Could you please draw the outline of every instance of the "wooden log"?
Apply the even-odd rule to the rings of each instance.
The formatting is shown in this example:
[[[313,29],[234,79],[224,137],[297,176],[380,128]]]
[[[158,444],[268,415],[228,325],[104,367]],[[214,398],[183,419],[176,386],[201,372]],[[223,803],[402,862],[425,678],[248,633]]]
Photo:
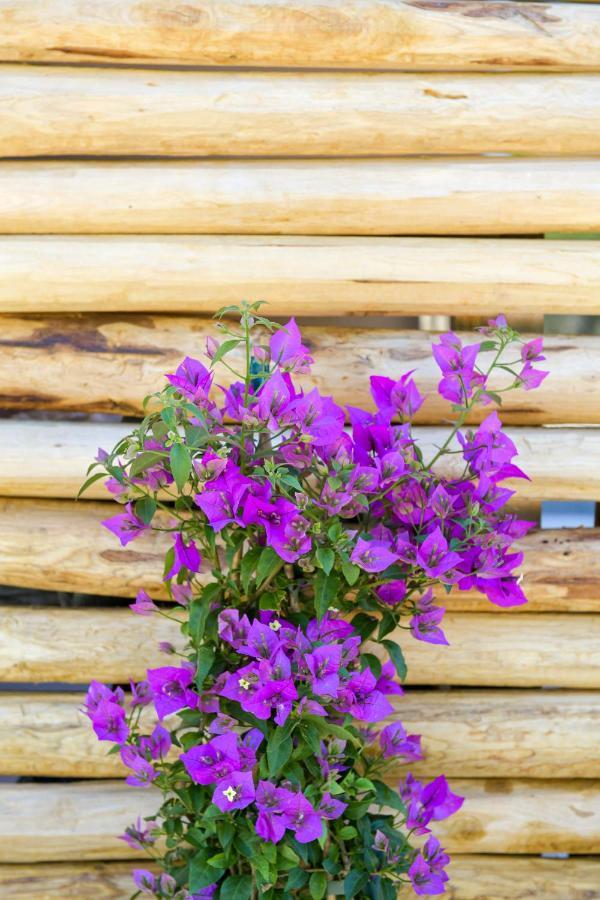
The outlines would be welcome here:
[[[427,74],[312,72],[183,72],[28,66],[2,66],[0,97],[0,157],[65,156],[385,156],[401,154],[473,154],[496,152],[541,155],[588,155],[597,153],[600,121],[600,94],[595,74],[555,74],[551,78],[537,74]]]
[[[132,858],[144,863],[146,858],[115,837],[138,816],[151,816],[159,805],[159,798],[153,789],[138,792],[120,783],[75,782],[64,784],[0,784],[0,862],[27,864],[42,862],[125,859]],[[567,781],[547,782],[453,779],[452,788],[468,798],[462,810],[447,822],[435,823],[435,830],[450,853],[530,854],[564,852],[580,855],[597,852],[600,844],[600,825],[598,811],[600,788],[597,782]],[[466,897],[490,900],[490,895],[471,894]]]
[[[502,0],[490,8],[480,0],[446,3],[433,0],[331,2],[325,5],[315,0],[290,0],[272,5],[261,0],[235,0],[225,3],[214,0],[196,0],[181,10],[162,0],[85,3],[81,0],[45,0],[45,4],[15,0],[5,3],[0,14],[0,60],[28,62],[105,62],[114,65],[135,63],[246,66],[274,66],[430,70],[541,69],[545,71],[600,69],[600,23],[596,9],[554,3],[532,4],[529,10],[520,3]]]
[[[165,373],[174,371],[185,355],[203,356],[206,335],[217,334],[213,321],[205,319],[151,316],[28,317],[5,317],[0,320],[0,405],[7,410],[35,409],[117,413],[133,416],[143,414],[143,397],[165,386]],[[337,403],[374,409],[368,378],[375,373],[397,379],[410,368],[426,400],[414,419],[416,424],[440,424],[452,418],[451,405],[436,392],[441,374],[431,354],[431,344],[438,336],[419,331],[308,327],[302,332],[315,360],[310,375],[298,377],[298,384],[307,389],[317,387],[324,395],[333,395]],[[554,335],[545,337],[546,370],[552,372],[539,389],[530,392],[519,390],[506,394],[500,413],[505,424],[591,424],[600,422],[600,409],[597,399],[597,383],[600,378],[599,337]],[[56,439],[65,440],[76,426],[59,424],[34,427],[53,429]],[[29,435],[33,426],[13,422],[3,427],[14,429],[16,447],[20,427]],[[217,365],[215,383],[229,383],[232,375]],[[489,416],[490,407],[478,407],[472,418],[473,422]],[[508,376],[496,374],[489,384],[493,388],[508,383]],[[471,332],[460,336],[470,344],[479,336]],[[489,353],[481,355],[482,365],[492,361]],[[243,364],[242,354],[231,359]],[[110,427],[104,425],[108,439]],[[221,394],[215,387],[215,398]]]
[[[395,637],[402,644],[409,671],[408,683],[419,685],[440,685],[536,687],[551,685],[564,688],[600,688],[600,664],[596,651],[600,637],[600,615],[508,614],[499,617],[495,614],[448,613],[444,621],[444,629],[451,647],[418,643],[403,632]],[[157,615],[133,620],[129,609],[67,609],[18,607],[3,609],[0,621],[0,681],[25,682],[59,681],[76,684],[95,679],[113,684],[145,678],[146,668],[165,664],[165,656],[158,651],[158,641],[169,641],[177,647],[183,643],[178,625]]]
[[[101,423],[45,422],[8,419],[0,422],[0,496],[74,498],[83,482],[87,468],[96,455],[98,447],[112,448],[126,432],[127,426],[120,423]],[[519,450],[518,463],[532,480],[512,479],[506,481],[505,486],[518,492],[518,499],[522,503],[544,500],[600,500],[600,432],[594,428],[508,428],[507,432]],[[447,436],[447,429],[416,427],[413,432],[427,460],[432,458]],[[462,455],[444,457],[436,467],[439,472],[450,477],[460,477],[464,468]],[[112,499],[100,480],[85,493],[86,499]],[[110,395],[110,386],[105,383],[102,387]],[[95,381],[90,377],[90,390]]]
[[[75,897],[79,900],[123,900],[130,895],[133,889],[131,862],[99,863],[88,862],[83,864],[73,863],[61,863],[25,865],[0,865],[0,891],[4,900],[62,900],[68,897]],[[585,878],[585,870],[581,871],[581,877]]]
[[[425,759],[409,767],[418,776],[431,777],[443,771],[450,777],[598,778],[600,774],[600,693],[592,691],[493,690],[468,690],[452,689],[447,691],[411,691],[395,700],[395,713],[388,721],[401,721],[409,733],[422,733]],[[51,694],[3,693],[0,697],[0,775],[107,778],[124,774],[125,770],[118,756],[106,754],[110,744],[97,740],[87,719],[81,711],[84,698],[80,693]],[[390,777],[401,778],[407,767],[398,765]]]
[[[109,162],[4,162],[0,164],[0,231],[4,234],[129,234],[184,234],[443,235],[540,234],[546,232],[590,232],[600,230],[598,163],[596,159],[459,158],[449,159],[404,159],[387,160],[256,160]],[[529,245],[520,243],[523,252]]]
[[[598,900],[600,896],[600,861],[592,858],[551,859],[530,857],[479,855],[454,855],[448,871],[451,880],[446,887],[448,900],[531,900],[535,898],[547,900]],[[89,863],[60,863],[0,866],[0,886],[4,900],[62,900],[66,897],[76,897],[80,900],[123,900],[131,890],[132,863]],[[400,890],[397,900],[413,900],[414,892],[408,887]]]
[[[99,525],[109,509],[103,504],[88,502],[70,503],[62,501],[36,500],[0,499],[0,583],[36,589],[70,591],[94,594],[132,597],[143,587],[157,600],[166,596],[162,580],[164,552],[167,545],[163,535],[155,533],[144,535],[126,547],[121,547],[116,538]],[[524,553],[524,588],[529,598],[528,605],[506,611],[491,606],[487,599],[474,592],[461,592],[444,595],[443,600],[449,611],[488,612],[507,614],[530,612],[600,612],[600,599],[597,586],[600,575],[600,529],[571,529],[543,530],[531,533],[517,545]]]
[[[466,315],[571,313],[596,314],[600,311],[600,243],[592,241],[501,240],[478,238],[308,237],[166,236],[0,237],[0,312],[18,314],[76,312],[133,312],[211,313],[223,305],[239,303],[242,298],[268,301],[268,315],[405,315],[446,314],[459,309]]]
[[[107,507],[103,504],[89,503],[66,503],[47,501],[14,501],[2,499],[0,503],[0,583],[30,588],[133,597],[142,587],[158,598],[167,596],[162,580],[164,557],[168,545],[163,534],[155,532],[143,535],[132,545],[123,548],[100,523],[106,516]]]

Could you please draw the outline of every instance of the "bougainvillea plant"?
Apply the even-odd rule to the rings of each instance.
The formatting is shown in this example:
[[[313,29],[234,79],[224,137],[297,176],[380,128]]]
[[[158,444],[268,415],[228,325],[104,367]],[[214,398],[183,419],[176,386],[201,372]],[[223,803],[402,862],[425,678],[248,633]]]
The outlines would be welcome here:
[[[474,431],[463,428],[472,407],[500,403],[503,391],[535,388],[547,374],[534,367],[543,358],[541,338],[524,344],[501,315],[482,330],[481,340],[465,347],[453,332],[440,337],[432,352],[442,374],[439,391],[456,415],[445,442],[426,460],[409,423],[424,401],[409,371],[398,378],[371,377],[374,412],[341,407],[315,389],[301,390],[293,378],[309,374],[312,360],[294,321],[279,326],[260,315],[258,303],[218,313],[222,340],[207,338],[207,364],[187,357],[152,401],[151,413],[109,453],[101,450],[86,485],[101,477],[124,510],[103,523],[125,546],[152,528],[170,536],[163,577],[171,602],[157,603],[142,590],[131,608],[136,614],[170,617],[181,644],[162,644],[170,664],[153,668],[128,690],[93,682],[85,706],[98,739],[112,743],[130,773],[126,781],[137,788],[157,787],[163,802],[151,820],[139,820],[121,837],[132,847],[147,851],[155,866],[133,871],[137,893],[163,898],[323,898],[327,893],[392,900],[403,883],[422,896],[444,893],[448,857],[430,830],[463,804],[442,775],[425,784],[400,767],[423,758],[419,738],[402,727],[402,681],[407,674],[399,637],[444,644],[442,595],[476,588],[501,607],[525,603],[517,572],[523,555],[510,547],[532,525],[503,510],[512,492],[500,486],[503,479],[526,477],[512,462],[517,452],[493,410]],[[215,369],[231,373],[229,385],[213,385]]]

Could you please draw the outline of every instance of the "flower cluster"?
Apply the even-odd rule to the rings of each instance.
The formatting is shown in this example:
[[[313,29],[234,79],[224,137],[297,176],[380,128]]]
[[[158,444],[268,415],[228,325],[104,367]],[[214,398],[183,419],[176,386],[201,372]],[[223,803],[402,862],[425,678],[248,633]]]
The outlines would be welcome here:
[[[451,403],[457,421],[428,461],[410,425],[425,401],[410,371],[397,378],[371,377],[372,409],[342,408],[310,383],[311,356],[293,319],[282,327],[260,316],[256,304],[242,307],[240,327],[230,325],[231,307],[220,313],[221,340],[207,338],[207,364],[187,357],[150,402],[150,414],[110,452],[100,450],[87,483],[103,478],[122,511],[103,522],[126,545],[153,529],[170,541],[163,572],[169,603],[160,603],[141,590],[131,608],[139,616],[161,615],[172,621],[173,639],[159,646],[173,664],[152,668],[128,689],[91,683],[85,709],[98,739],[114,743],[134,788],[159,788],[164,801],[154,817],[131,826],[121,838],[132,848],[147,851],[159,868],[134,870],[136,890],[160,898],[322,898],[337,885],[346,897],[394,899],[399,886],[410,882],[418,895],[444,892],[448,859],[429,826],[457,811],[462,803],[442,775],[425,785],[407,773],[396,792],[388,784],[406,765],[423,759],[420,735],[409,734],[400,720],[405,666],[401,643],[403,632],[416,640],[446,645],[440,594],[477,589],[501,607],[525,603],[518,572],[523,557],[512,545],[532,526],[505,510],[512,493],[502,482],[527,476],[513,463],[517,452],[494,409],[467,427],[475,407],[500,404],[504,391],[535,388],[547,374],[534,366],[543,359],[541,339],[523,343],[501,316],[484,327],[481,341],[466,346],[451,332],[432,346],[441,374],[439,393]],[[228,384],[215,384],[215,374],[225,371],[231,376]],[[517,344],[517,359],[506,358]]]

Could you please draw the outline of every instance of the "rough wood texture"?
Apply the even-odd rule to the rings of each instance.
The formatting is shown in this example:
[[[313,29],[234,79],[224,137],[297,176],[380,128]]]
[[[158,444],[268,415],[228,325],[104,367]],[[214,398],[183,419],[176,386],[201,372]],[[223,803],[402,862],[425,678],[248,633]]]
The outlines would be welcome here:
[[[88,1],[78,0],[7,0],[0,11],[0,60],[31,62],[107,62],[113,65],[133,63],[245,66],[334,67],[418,70],[540,69],[545,71],[600,69],[600,19],[594,8],[567,7],[559,3],[519,3],[503,0],[488,5],[487,0],[461,0],[447,3],[436,0],[354,0],[348,3],[337,0],[326,4],[317,0],[288,0],[276,3],[259,0],[194,0],[183,7],[161,0]]]
[[[551,782],[452,779],[452,788],[468,798],[462,810],[446,823],[436,823],[436,832],[451,853],[501,853],[534,854],[545,852],[595,853],[600,848],[600,788],[597,782],[565,781]],[[120,783],[74,783],[68,784],[0,784],[0,862],[24,863],[113,859],[146,859],[115,837],[138,815],[149,816],[155,811],[158,799],[153,790],[137,791]],[[511,900],[529,895],[507,894]],[[471,893],[466,895],[470,900],[483,896]]]
[[[468,238],[320,237],[207,236],[179,237],[170,236],[0,237],[0,312],[20,314],[28,313],[97,312],[212,313],[222,305],[239,303],[241,298],[267,301],[269,315],[401,315],[446,314],[453,309],[467,315],[543,313],[600,313],[600,244],[595,241],[559,241]]]
[[[411,771],[427,777],[443,772],[452,777],[600,778],[600,694],[592,691],[480,690],[453,690],[447,691],[411,691],[395,700],[396,712],[392,718],[402,721],[408,732],[422,734],[426,759],[410,766]],[[98,742],[86,718],[80,711],[83,700],[82,694],[23,694],[3,693],[0,700],[0,774],[63,777],[109,777],[119,775],[125,771],[118,756],[106,754],[109,744]],[[394,777],[401,777],[405,767],[398,766]]]
[[[0,231],[5,234],[75,234],[80,233],[187,234],[440,235],[540,234],[546,232],[592,232],[600,229],[600,163],[593,159],[576,159],[459,158],[453,159],[219,161],[99,162],[5,162],[0,164]]]
[[[202,356],[207,334],[216,334],[214,322],[200,318],[113,315],[92,316],[0,318],[0,406],[7,410],[42,409],[142,415],[144,396],[165,386],[164,373],[173,371],[186,355]],[[332,395],[337,403],[374,408],[368,378],[374,373],[395,378],[413,368],[418,386],[428,398],[414,419],[417,424],[440,424],[452,417],[451,405],[436,392],[441,375],[431,353],[431,344],[438,336],[427,332],[336,327],[303,327],[303,334],[316,360],[310,375],[297,378],[300,385],[308,389],[317,386],[323,394]],[[514,391],[505,395],[501,413],[505,424],[587,424],[600,422],[600,410],[597,393],[600,374],[599,338],[595,336],[552,336],[545,337],[546,369],[552,373],[537,391]],[[40,428],[40,435],[53,432],[57,440],[77,443],[86,430],[72,423],[34,424],[11,422],[4,425],[15,435],[13,442],[16,448],[20,428],[25,436]],[[232,376],[218,364],[214,381],[228,383]],[[482,406],[473,414],[473,421],[487,417],[491,408]],[[507,384],[507,376],[495,374],[489,386]],[[478,337],[471,331],[461,336],[469,344]],[[483,363],[492,359],[489,353],[481,356]],[[112,426],[105,425],[107,440]],[[562,391],[569,391],[568,404]]]
[[[490,855],[454,856],[449,868],[450,880],[446,895],[449,900],[566,900],[597,900],[600,896],[600,860],[587,858],[553,859],[518,857],[514,856],[497,858]],[[62,900],[66,897],[76,897],[80,900],[126,900],[132,889],[131,873],[132,863],[42,863],[34,865],[0,866],[0,886],[4,900]],[[412,889],[406,888],[399,891],[398,900],[414,900]]]
[[[0,87],[0,155],[7,157],[84,155],[131,156],[344,156],[414,154],[448,155],[490,152],[566,155],[596,154],[600,121],[600,92],[596,75],[558,73],[550,78],[536,74],[399,74],[264,72],[188,72],[12,66],[3,66]]]
[[[166,595],[161,581],[165,543],[163,535],[153,534],[143,536],[127,547],[121,547],[116,538],[100,526],[100,521],[106,517],[108,506],[99,503],[9,499],[0,499],[0,584],[42,589],[70,591],[132,597],[142,587],[157,599]],[[524,588],[529,598],[529,605],[516,608],[519,612],[600,612],[598,581],[600,577],[600,529],[581,528],[536,531],[527,536],[519,545],[525,553],[524,572]],[[492,606],[478,593],[460,592],[442,597],[450,611],[492,612],[496,615],[513,614]]]
[[[450,647],[418,643],[404,632],[396,636],[402,645],[409,670],[409,684],[442,685],[535,687],[549,685],[565,688],[600,688],[600,660],[596,651],[600,640],[600,616],[590,615],[569,616],[550,614],[480,614],[448,613],[443,622]],[[84,609],[22,608],[4,608],[0,622],[0,680],[18,682],[59,681],[76,684],[95,679],[116,684],[143,678],[148,667],[165,665],[165,656],[157,650],[158,641],[169,641],[178,646],[182,641],[178,625],[159,616],[134,619],[128,609]]]
[[[122,547],[100,523],[106,516],[107,505],[96,503],[66,503],[47,501],[14,501],[3,499],[0,503],[0,584],[72,592],[133,597],[142,586],[156,597],[166,596],[164,586],[161,582],[166,544],[163,535],[156,533],[145,535],[129,547]]]
[[[74,498],[84,480],[87,468],[96,455],[98,447],[111,448],[127,432],[127,426],[120,423],[77,423],[0,420],[0,496]],[[504,485],[518,492],[519,501],[554,500],[587,500],[600,499],[600,432],[594,428],[510,428],[506,431],[519,449],[518,463],[532,480],[516,479],[507,480]],[[415,428],[414,432],[426,459],[432,458],[447,435],[447,431],[435,428]],[[464,468],[462,456],[447,456],[436,467],[450,477],[460,477]],[[112,499],[100,481],[92,485],[85,495],[86,499]],[[110,384],[97,382],[90,376],[88,402],[92,395],[92,386],[97,383],[114,401],[117,392],[110,393]],[[77,391],[87,382],[80,366],[77,371],[82,379],[76,386]],[[555,451],[557,444],[562,449],[559,457]]]

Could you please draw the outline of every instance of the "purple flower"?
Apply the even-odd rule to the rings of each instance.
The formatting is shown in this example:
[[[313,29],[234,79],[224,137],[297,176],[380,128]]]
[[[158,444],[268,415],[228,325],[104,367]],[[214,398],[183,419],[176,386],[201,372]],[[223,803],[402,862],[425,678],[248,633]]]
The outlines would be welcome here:
[[[143,752],[150,755],[152,759],[160,759],[166,757],[172,747],[171,733],[161,725],[157,725],[150,736],[142,736],[140,739],[140,747]]]
[[[102,522],[102,525],[118,537],[122,546],[126,546],[130,542],[136,539],[138,536],[149,528],[134,512],[131,503],[128,503],[125,508],[125,512],[114,516]]]
[[[434,644],[439,644],[448,645],[449,643],[439,625],[443,618],[446,609],[442,607],[434,607],[425,612],[416,614],[410,619],[410,628],[412,636],[418,640]]]
[[[148,681],[152,687],[154,703],[157,714],[160,719],[187,706],[195,706],[197,696],[188,688],[193,680],[193,672],[189,669],[169,666],[147,670]]]
[[[213,794],[212,801],[222,812],[228,812],[235,809],[243,809],[250,805],[255,799],[255,792],[252,772],[233,772],[217,783]]]
[[[475,578],[475,586],[486,595],[489,600],[496,605],[503,607],[509,607],[526,604],[527,598],[520,587],[519,578],[515,577],[505,577],[503,578]]]
[[[445,882],[440,873],[432,869],[424,858],[421,853],[418,853],[408,872],[414,892],[418,895],[437,895],[445,892]]]
[[[311,653],[306,655],[305,662],[311,677],[312,692],[320,696],[336,697],[339,687],[339,673],[342,657],[342,647],[338,645],[326,645],[317,648]]]
[[[298,694],[292,679],[275,680],[271,681],[258,688],[254,694],[247,699],[243,707],[247,711],[252,713],[259,719],[268,719],[273,708],[275,708],[274,721],[281,726],[285,723],[292,710],[292,701],[298,698]]]
[[[129,605],[130,609],[137,614],[143,616],[148,616],[159,610],[158,609],[146,591],[142,589],[137,593],[135,602]]]
[[[151,702],[153,697],[151,688],[149,682],[144,680],[136,684],[136,683],[130,680],[131,694],[131,707],[142,706],[146,706]]]
[[[135,885],[142,893],[155,895],[157,888],[157,879],[149,870],[143,869],[135,869],[132,874]]]
[[[441,577],[461,561],[461,557],[458,553],[448,550],[448,543],[438,525],[417,548],[417,561],[429,577]]]
[[[174,560],[171,568],[164,578],[166,580],[175,577],[182,569],[186,569],[190,572],[196,573],[200,571],[202,560],[201,554],[193,540],[187,545],[186,545],[181,534],[177,532],[174,542]]]
[[[380,600],[387,605],[394,606],[403,602],[407,592],[406,581],[394,580],[381,585],[377,588],[376,593]]]
[[[98,705],[91,715],[92,727],[99,740],[106,740],[111,741],[117,744],[123,744],[129,735],[129,729],[126,723],[126,713],[122,706],[109,700],[102,700]]]
[[[256,833],[264,840],[277,844],[282,838],[286,829],[286,822],[281,804],[284,792],[270,782],[262,780],[258,785],[256,793],[256,803],[259,813],[255,826]]]
[[[369,541],[359,538],[351,555],[351,561],[367,572],[373,573],[377,573],[385,570],[397,560],[398,556],[391,551],[389,542],[375,540]]]
[[[128,785],[138,787],[149,787],[158,775],[157,771],[149,761],[136,753],[129,747],[123,747],[121,750],[121,758],[125,765],[132,769],[134,774],[127,776],[125,780]]]
[[[173,374],[166,375],[167,380],[177,389],[180,394],[197,404],[206,400],[211,387],[212,379],[212,374],[201,362],[187,356]]]
[[[403,688],[395,681],[396,671],[393,662],[389,661],[382,665],[381,673],[375,685],[377,691],[379,691],[384,694],[391,694],[400,695],[404,693]]]
[[[126,843],[133,849],[139,850],[143,850],[155,843],[156,839],[152,833],[158,827],[156,821],[152,820],[143,823],[141,817],[138,817],[136,823],[126,828],[124,834],[117,836]]]
[[[368,668],[361,672],[353,674],[345,686],[345,692],[349,700],[347,711],[351,713],[354,717],[362,721],[373,722],[378,722],[392,713],[394,709],[384,695],[376,689],[376,680],[373,674]]]
[[[321,816],[301,793],[287,790],[281,789],[281,806],[287,827],[294,832],[296,839],[299,843],[307,843],[321,837],[323,830],[323,824]]]
[[[388,423],[394,416],[398,416],[402,419],[411,419],[421,406],[423,402],[423,398],[419,392],[411,376],[414,370],[404,375],[397,381],[381,376],[371,376],[370,381],[372,396],[379,411]]]
[[[307,372],[313,361],[308,349],[301,343],[301,335],[293,317],[287,324],[273,334],[270,340],[271,359],[276,365],[290,369],[295,369],[298,373]]]
[[[423,758],[421,747],[421,737],[418,735],[408,735],[401,723],[397,722],[385,727],[379,735],[379,739],[384,759],[401,756],[407,761],[415,761]]]
[[[231,732],[213,738],[209,743],[195,746],[180,756],[180,758],[193,781],[198,784],[207,785],[223,779],[233,772],[241,770],[241,762],[236,733]]]
[[[330,820],[334,820],[339,818],[347,807],[347,804],[332,797],[329,792],[323,793],[323,795],[318,808],[318,813],[324,818]]]
[[[239,648],[242,642],[246,642],[250,627],[250,622],[246,614],[241,617],[237,609],[225,609],[219,613],[218,620],[218,633],[220,638],[237,649]]]
[[[463,405],[472,395],[474,388],[485,384],[482,376],[475,372],[476,359],[480,348],[479,343],[463,347],[462,343],[455,333],[450,332],[440,336],[440,344],[432,344],[433,356],[443,375],[438,387],[439,393],[446,399],[454,403]]]
[[[119,688],[112,690],[105,685],[97,681],[92,681],[89,686],[86,696],[85,707],[85,712],[90,718],[97,709],[102,701],[109,701],[119,705],[123,705],[125,696],[123,690]]]

